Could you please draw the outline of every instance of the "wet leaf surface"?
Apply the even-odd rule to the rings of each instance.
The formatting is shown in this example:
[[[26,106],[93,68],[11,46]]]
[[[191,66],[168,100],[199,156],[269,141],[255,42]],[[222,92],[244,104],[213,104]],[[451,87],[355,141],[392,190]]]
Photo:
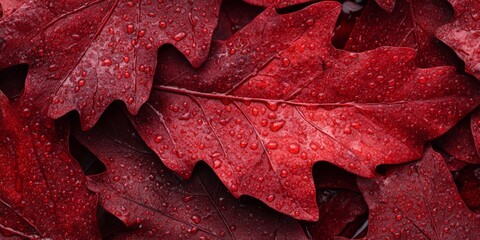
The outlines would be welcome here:
[[[365,9],[352,32],[349,40],[346,46],[346,50],[357,51],[362,51],[371,50],[383,46],[411,47],[417,50],[417,55],[416,62],[419,67],[429,67],[451,65],[461,65],[454,52],[434,36],[435,30],[442,25],[447,23],[452,17],[453,13],[447,0],[398,0],[392,12],[383,11],[375,2],[371,1]]]
[[[68,129],[56,128],[53,121],[43,117],[35,106],[29,108],[22,106],[26,101],[18,101],[10,102],[0,90],[0,168],[2,172],[0,176],[0,232],[7,236],[19,236],[23,238],[66,239],[99,238],[100,234],[95,214],[96,208],[96,196],[87,190],[84,184],[85,178],[79,165],[68,153]]]
[[[468,209],[460,196],[453,180],[441,155],[428,147],[423,158],[419,161],[398,166],[387,167],[386,175],[369,179],[359,178],[358,185],[370,209],[368,233],[365,239],[383,239],[387,238],[398,239],[475,239],[476,233],[480,232],[480,218],[473,212]]]
[[[262,204],[250,199],[235,199],[227,190],[210,170],[204,166],[198,167],[190,180],[182,181],[165,167],[136,134],[127,117],[117,112],[102,120],[98,125],[88,132],[75,131],[74,136],[97,156],[106,166],[106,172],[98,175],[89,177],[88,188],[99,194],[103,206],[130,227],[132,231],[119,234],[118,238],[185,239],[248,239],[254,236],[260,239],[307,239],[298,222],[291,218],[275,212]]]
[[[195,69],[172,50],[159,53],[159,65],[156,82],[149,101],[134,119],[135,125],[141,136],[170,169],[187,179],[198,160],[206,161],[235,196],[249,195],[259,199],[279,211],[304,220],[316,220],[318,216],[311,170],[313,163],[321,160],[330,162],[358,175],[370,177],[378,164],[407,162],[421,157],[424,142],[440,136],[478,104],[475,82],[455,73],[455,69],[450,67],[419,69],[414,64],[415,51],[408,48],[383,47],[362,53],[353,53],[335,49],[331,44],[331,33],[341,5],[332,2],[316,3],[295,13],[279,15],[269,8],[228,40],[214,43],[209,58],[201,68]]]
[[[33,98],[42,95],[48,96],[48,115],[57,118],[75,109],[80,113],[84,129],[92,127],[106,107],[114,100],[122,100],[126,105],[129,112],[136,113],[142,104],[148,99],[156,64],[157,49],[164,44],[171,44],[180,50],[194,66],[199,66],[207,56],[213,31],[216,26],[220,0],[184,1],[175,2],[110,0],[104,1],[82,0],[72,0],[54,4],[47,0],[26,2],[15,12],[0,20],[0,68],[22,63],[28,63],[30,68],[26,84],[26,95]]]
[[[453,7],[454,11],[454,17],[453,22],[447,24],[437,29],[436,34],[437,37],[453,49],[461,59],[465,61],[465,70],[480,80],[480,47],[478,43],[480,40],[480,2],[473,0],[449,0]]]

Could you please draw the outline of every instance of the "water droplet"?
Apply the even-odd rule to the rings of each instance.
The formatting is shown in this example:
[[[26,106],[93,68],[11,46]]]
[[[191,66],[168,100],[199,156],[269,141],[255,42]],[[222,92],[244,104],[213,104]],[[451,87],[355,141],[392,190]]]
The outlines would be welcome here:
[[[222,161],[220,160],[215,160],[213,164],[213,168],[216,169],[220,168],[222,164]]]
[[[191,219],[195,224],[199,224],[201,222],[201,218],[197,215],[192,215]]]
[[[293,154],[295,154],[299,153],[300,149],[299,145],[295,143],[293,143],[288,146],[288,151]]]
[[[158,135],[154,137],[154,141],[155,143],[159,143],[162,142],[163,138],[162,136]]]
[[[78,86],[80,86],[81,87],[85,85],[86,81],[84,79],[80,79],[78,82]]]
[[[26,118],[30,117],[31,115],[31,110],[28,108],[24,108],[22,111],[22,116]]]
[[[159,26],[161,29],[165,29],[167,25],[166,22],[162,21],[160,23],[159,21]]]
[[[418,83],[423,84],[425,84],[427,81],[425,77],[421,77],[418,79]]]
[[[283,128],[286,122],[283,120],[279,120],[281,121],[276,121],[271,123],[269,127],[272,132],[276,132],[280,130],[282,128]]]
[[[396,215],[395,219],[398,221],[402,220],[403,216],[401,215]]]
[[[278,148],[278,143],[274,142],[271,142],[267,143],[266,147],[267,149],[274,150]]]
[[[281,170],[280,176],[283,178],[287,177],[288,173],[284,168],[283,170]]]
[[[216,158],[221,156],[222,154],[219,152],[214,152],[211,156],[212,158]]]
[[[265,199],[269,202],[271,202],[275,200],[275,195],[271,194],[272,195],[270,195]]]
[[[128,24],[126,28],[126,32],[129,34],[132,34],[134,32],[134,28],[133,24]]]
[[[178,33],[174,36],[174,40],[176,41],[180,41],[185,38],[187,34],[184,32],[180,32]]]

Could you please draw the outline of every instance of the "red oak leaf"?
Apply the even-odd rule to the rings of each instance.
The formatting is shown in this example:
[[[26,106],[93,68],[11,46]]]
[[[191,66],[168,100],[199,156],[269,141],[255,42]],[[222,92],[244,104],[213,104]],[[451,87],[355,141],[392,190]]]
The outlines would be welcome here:
[[[477,235],[480,230],[480,219],[466,207],[460,196],[443,159],[440,154],[428,147],[422,160],[415,162],[398,166],[387,167],[386,176],[378,176],[373,179],[359,178],[358,185],[370,209],[368,233],[365,239],[477,239]]]
[[[470,163],[480,163],[480,158],[478,154],[475,145],[474,138],[472,134],[471,123],[470,116],[460,122],[451,129],[439,139],[438,138],[437,144],[441,149],[449,155],[454,157],[456,159]]]
[[[358,20],[346,46],[346,50],[357,51],[364,51],[374,49],[378,47],[385,46],[412,47],[416,49],[418,53],[416,60],[418,66],[423,67],[428,67],[448,65],[456,65],[460,62],[453,51],[435,37],[434,32],[440,26],[448,22],[453,14],[449,7],[449,3],[445,0],[398,0],[391,14],[381,10],[379,6],[373,1],[368,4],[359,20]]]
[[[79,165],[68,153],[68,149],[66,129],[55,129],[53,121],[45,118],[38,114],[38,109],[24,107],[27,101],[10,103],[6,97],[0,91],[0,168],[2,172],[0,176],[0,233],[28,238],[57,239],[94,239],[100,237],[96,217],[96,196],[88,191],[84,185],[85,178]]]
[[[173,4],[169,1],[143,1],[109,0],[105,1],[83,0],[69,0],[54,4],[51,0],[28,1],[12,14],[0,21],[0,68],[22,63],[29,63],[29,72],[26,84],[26,95],[35,98],[41,95],[49,97],[45,104],[49,106],[48,115],[57,118],[72,110],[79,110],[84,128],[89,128],[96,122],[100,115],[111,102],[118,99],[124,101],[130,113],[136,113],[142,104],[148,99],[156,63],[157,47],[168,43],[173,45],[181,51],[194,66],[199,66],[207,56],[213,30],[216,25],[220,0],[178,1]]]
[[[102,205],[110,212],[122,220],[128,226],[136,230],[119,235],[123,238],[183,239],[306,239],[304,234],[298,222],[291,218],[275,212],[256,202],[243,202],[234,198],[221,183],[211,171],[204,167],[200,167],[189,181],[182,181],[163,165],[156,155],[152,152],[136,134],[127,117],[117,113],[108,115],[103,119],[91,130],[87,132],[75,131],[74,136],[104,162],[107,171],[99,175],[89,177],[89,188],[100,195]]]
[[[290,14],[279,15],[272,9],[268,9],[230,39],[213,43],[211,55],[202,67],[194,69],[176,54],[168,51],[160,53],[157,83],[149,101],[134,119],[136,127],[142,137],[170,169],[187,178],[198,161],[203,160],[211,167],[235,196],[246,194],[259,199],[275,209],[300,219],[315,220],[319,217],[315,199],[315,190],[311,172],[312,164],[318,161],[327,161],[362,176],[372,176],[377,165],[387,163],[400,163],[420,158],[424,142],[440,135],[478,104],[477,87],[465,77],[456,74],[454,68],[446,67],[419,69],[414,66],[414,49],[385,47],[362,53],[352,53],[335,49],[331,44],[331,34],[341,5],[334,2],[321,2]]]
[[[453,49],[461,59],[465,61],[465,70],[480,80],[480,45],[478,44],[480,41],[480,1],[474,0],[448,0],[453,5],[454,11],[454,21],[437,29],[436,34],[437,37]]]

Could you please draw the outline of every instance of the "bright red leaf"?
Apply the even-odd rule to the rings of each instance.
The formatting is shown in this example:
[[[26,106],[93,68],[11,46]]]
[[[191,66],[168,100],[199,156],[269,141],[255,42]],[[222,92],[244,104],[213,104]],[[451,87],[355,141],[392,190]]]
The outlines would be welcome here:
[[[436,32],[436,36],[452,48],[462,60],[464,60],[466,65],[465,70],[480,80],[480,44],[479,46],[480,38],[480,1],[474,0],[448,0],[453,5],[454,11],[454,21],[439,28]]]
[[[445,163],[441,155],[428,147],[422,160],[404,165],[387,167],[386,175],[369,179],[359,178],[358,185],[370,209],[368,232],[366,239],[476,239],[476,235],[480,232],[480,218],[468,209],[461,198]]]
[[[234,198],[214,175],[211,171],[204,167],[200,167],[189,181],[182,181],[166,168],[135,133],[127,118],[118,113],[109,115],[90,131],[86,132],[76,131],[74,135],[77,139],[94,153],[105,164],[107,171],[99,175],[89,177],[89,188],[100,195],[102,205],[110,212],[119,218],[135,231],[118,235],[122,238],[184,239],[306,239],[304,234],[298,222],[291,218],[274,212],[266,207],[256,202],[243,202]]]
[[[331,34],[341,5],[334,2],[321,2],[291,14],[279,15],[272,9],[268,9],[230,39],[214,43],[209,58],[202,67],[195,69],[171,51],[160,52],[157,84],[149,101],[134,120],[138,131],[146,142],[160,157],[168,167],[184,177],[189,177],[196,163],[201,160],[209,164],[233,194],[237,197],[244,194],[254,196],[277,210],[305,220],[316,220],[318,216],[311,170],[313,162],[327,161],[362,176],[372,176],[376,165],[387,163],[400,163],[420,158],[424,142],[440,135],[478,104],[477,87],[465,77],[456,74],[454,68],[444,67],[417,69],[414,62],[415,50],[408,48],[384,47],[362,53],[352,53],[335,49],[331,44]]]
[[[57,3],[47,0],[26,2],[16,11],[0,21],[0,68],[22,63],[29,63],[29,72],[26,84],[26,95],[35,98],[40,95],[48,95],[49,116],[57,118],[72,110],[79,111],[84,128],[90,128],[97,120],[106,107],[113,101],[118,99],[125,102],[130,113],[136,113],[142,104],[148,99],[156,63],[157,48],[165,44],[172,44],[182,52],[194,66],[199,66],[207,56],[220,5],[220,0],[180,1],[173,4],[168,1],[143,1],[110,0],[104,1],[82,0],[70,0]]]
[[[383,46],[411,47],[416,49],[418,53],[416,60],[417,65],[421,67],[428,67],[448,65],[457,65],[457,58],[454,52],[435,37],[434,33],[437,28],[450,20],[453,14],[449,7],[447,0],[397,0],[395,7],[391,13],[384,11],[373,1],[369,2],[362,15],[357,22],[348,42],[346,46],[346,50],[357,51],[364,51],[374,49]]]
[[[96,197],[84,187],[85,178],[79,165],[68,153],[68,138],[67,129],[56,129],[52,120],[46,119],[40,114],[38,108],[30,107],[25,107],[27,101],[10,103],[8,99],[0,91],[0,168],[2,172],[0,176],[0,232],[8,236],[12,235],[27,238],[58,239],[91,239],[100,237],[96,217]]]

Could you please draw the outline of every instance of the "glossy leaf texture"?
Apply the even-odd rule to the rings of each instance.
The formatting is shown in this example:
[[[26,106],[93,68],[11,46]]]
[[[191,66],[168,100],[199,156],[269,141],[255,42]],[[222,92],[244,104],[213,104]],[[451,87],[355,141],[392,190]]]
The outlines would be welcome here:
[[[449,0],[454,9],[454,18],[452,22],[438,28],[435,35],[454,50],[461,59],[465,61],[465,70],[480,80],[480,47],[478,43],[480,42],[480,2],[475,0]]]
[[[442,25],[447,23],[452,17],[453,13],[447,0],[398,0],[392,12],[383,11],[375,2],[370,1],[357,22],[348,42],[345,49],[352,51],[364,51],[374,49],[378,47],[386,46],[410,47],[417,50],[417,55],[416,62],[419,67],[429,67],[449,65],[456,66],[459,62],[454,52],[434,36],[435,30]]]
[[[7,236],[39,239],[96,239],[100,237],[96,216],[96,196],[87,190],[84,184],[85,178],[79,164],[68,154],[68,129],[56,128],[53,121],[42,116],[41,111],[27,100],[10,102],[4,94],[0,91],[0,168],[2,172],[0,176],[0,233]]]
[[[55,3],[49,0],[27,1],[15,12],[0,20],[0,69],[22,63],[29,63],[29,72],[26,84],[26,95],[33,98],[39,95],[45,95],[50,98],[44,104],[49,105],[48,112],[49,117],[57,118],[73,110],[77,110],[80,114],[84,128],[90,128],[109,104],[116,100],[122,100],[126,105],[129,112],[135,114],[143,103],[148,99],[156,64],[157,49],[164,44],[171,44],[180,50],[194,66],[198,67],[207,57],[212,35],[217,22],[220,0],[178,1],[174,3],[159,1],[144,1],[110,0],[104,1],[82,0],[72,0]]]
[[[331,44],[331,35],[341,6],[334,2],[319,2],[294,13],[278,15],[273,9],[268,9],[228,40],[214,42],[209,59],[198,69],[193,68],[177,54],[170,51],[160,52],[156,83],[150,99],[134,119],[136,128],[149,147],[154,150],[166,165],[183,177],[188,178],[196,163],[201,160],[207,163],[235,196],[249,195],[261,200],[276,210],[304,220],[317,220],[318,211],[315,201],[315,190],[311,173],[312,165],[318,161],[327,161],[362,176],[371,177],[377,164],[400,163],[420,158],[424,142],[439,136],[451,127],[478,104],[477,85],[466,77],[456,74],[453,67],[418,69],[414,64],[415,50],[408,48],[384,47],[361,53],[353,53],[336,49]]]
[[[102,206],[124,222],[132,231],[117,235],[121,239],[231,239],[307,239],[298,222],[291,218],[275,212],[257,201],[248,201],[235,199],[221,183],[211,170],[203,166],[198,167],[190,180],[183,181],[161,163],[157,156],[151,152],[134,130],[127,117],[118,112],[111,113],[103,119],[91,131],[83,132],[78,129],[73,133],[75,137],[104,163],[106,167],[106,172],[95,176],[90,176],[88,184],[89,189],[99,194]]]
[[[372,179],[359,178],[358,185],[370,209],[368,232],[366,239],[476,239],[476,235],[480,230],[480,217],[468,209],[462,200],[442,156],[430,148],[425,151],[424,157],[419,161],[398,166],[387,167],[385,176],[378,176]]]

